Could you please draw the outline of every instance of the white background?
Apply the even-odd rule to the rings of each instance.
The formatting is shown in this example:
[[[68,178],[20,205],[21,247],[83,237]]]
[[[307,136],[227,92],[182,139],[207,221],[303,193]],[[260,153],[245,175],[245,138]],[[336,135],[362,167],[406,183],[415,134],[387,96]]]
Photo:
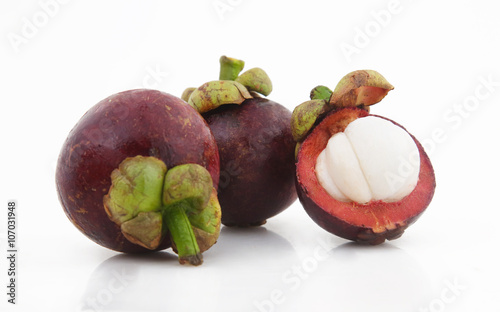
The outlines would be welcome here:
[[[499,282],[499,177],[500,21],[494,1],[434,1],[426,0],[314,1],[216,0],[192,1],[32,1],[2,1],[0,5],[0,102],[1,168],[0,191],[0,310],[5,311],[360,311],[500,311]],[[56,196],[54,177],[56,160],[65,137],[84,112],[100,100],[116,92],[138,87],[151,87],[179,96],[185,88],[218,78],[218,59],[222,54],[246,60],[246,69],[259,66],[268,72],[275,88],[269,97],[291,109],[307,99],[310,89],[321,83],[333,88],[342,76],[355,69],[375,69],[384,75],[395,87],[383,101],[372,108],[373,113],[385,116],[403,125],[423,143],[433,163],[438,184],[433,201],[421,218],[400,239],[373,247],[363,247],[334,236],[319,228],[306,214],[298,201],[263,227],[243,230],[223,228],[219,242],[205,254],[205,263],[200,267],[181,267],[170,251],[142,257],[127,256],[102,248],[83,236],[66,218]],[[6,249],[7,201],[17,200],[18,224],[17,305],[7,304],[7,254]]]

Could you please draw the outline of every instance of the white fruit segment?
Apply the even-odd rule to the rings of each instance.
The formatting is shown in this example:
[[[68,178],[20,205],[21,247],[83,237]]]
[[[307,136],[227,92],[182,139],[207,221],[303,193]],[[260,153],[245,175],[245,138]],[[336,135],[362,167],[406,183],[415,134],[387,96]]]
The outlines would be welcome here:
[[[320,183],[326,190],[330,195],[339,200],[343,201],[347,201],[349,200],[338,188],[329,174],[324,174],[320,175],[316,175]],[[318,159],[316,165],[316,172],[329,172],[328,164],[329,164],[326,160],[326,153],[324,152],[318,156]]]
[[[355,120],[348,125],[344,132],[337,133],[330,138],[325,149],[318,156],[315,169],[318,180],[322,186],[331,196],[340,201],[348,202],[353,201],[364,204],[374,200],[380,200],[388,202],[398,201],[412,192],[417,183],[420,170],[420,163],[419,150],[411,136],[403,129],[389,121],[375,116],[367,116]]]

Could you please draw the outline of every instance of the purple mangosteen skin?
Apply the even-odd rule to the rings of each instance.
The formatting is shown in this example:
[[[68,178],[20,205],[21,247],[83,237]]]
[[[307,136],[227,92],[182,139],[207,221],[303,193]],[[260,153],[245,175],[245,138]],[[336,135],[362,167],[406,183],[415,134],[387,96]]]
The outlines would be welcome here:
[[[219,149],[221,171],[218,194],[222,212],[222,223],[227,226],[254,226],[264,224],[268,218],[275,216],[287,208],[296,200],[294,155],[295,143],[292,136],[290,123],[291,113],[287,108],[273,101],[263,98],[253,98],[245,101],[239,105],[231,104],[222,106],[212,111],[202,114],[213,133]]]
[[[150,251],[128,241],[122,234],[119,226],[109,219],[103,207],[103,196],[108,193],[111,183],[110,175],[126,157],[143,156],[153,156],[160,159],[170,168],[180,164],[193,163],[203,165],[210,173],[216,188],[219,178],[219,158],[216,143],[206,123],[196,110],[180,99],[169,94],[154,90],[139,89],[118,93],[103,100],[91,108],[72,129],[63,145],[58,161],[56,172],[56,183],[59,199],[67,216],[78,229],[94,242],[113,250],[132,253]],[[165,239],[158,250],[170,247],[170,239]]]

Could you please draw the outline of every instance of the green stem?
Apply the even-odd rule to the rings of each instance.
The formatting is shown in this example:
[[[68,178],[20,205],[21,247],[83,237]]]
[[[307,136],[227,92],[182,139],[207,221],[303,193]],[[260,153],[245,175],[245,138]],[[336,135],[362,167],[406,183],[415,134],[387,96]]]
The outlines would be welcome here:
[[[179,262],[182,264],[188,263],[196,266],[202,264],[203,261],[202,256],[190,222],[185,212],[189,204],[184,201],[174,203],[166,207],[164,211],[166,224],[170,232],[172,239],[175,244],[179,258]]]
[[[244,61],[224,56],[222,56],[219,61],[220,61],[220,69],[219,80],[235,80],[244,67]]]

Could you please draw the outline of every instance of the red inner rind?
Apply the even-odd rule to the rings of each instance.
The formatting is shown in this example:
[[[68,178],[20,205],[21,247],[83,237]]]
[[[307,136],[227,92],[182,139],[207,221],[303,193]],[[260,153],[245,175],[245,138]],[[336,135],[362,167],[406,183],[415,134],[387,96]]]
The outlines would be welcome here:
[[[414,190],[400,201],[394,202],[372,201],[367,204],[361,204],[354,202],[341,202],[330,196],[320,184],[316,176],[315,169],[317,157],[325,148],[330,137],[334,134],[344,130],[348,123],[357,118],[362,118],[370,115],[364,109],[350,108],[335,112],[328,116],[313,130],[302,144],[297,157],[297,177],[298,183],[307,197],[328,214],[336,217],[344,222],[357,227],[372,229],[375,234],[398,228],[414,221],[425,209],[429,204],[433,196],[435,185],[435,179],[433,169],[429,159],[419,142],[412,136],[420,152],[420,167],[419,180]],[[376,116],[390,121],[399,127],[404,128],[392,121],[383,117]]]

